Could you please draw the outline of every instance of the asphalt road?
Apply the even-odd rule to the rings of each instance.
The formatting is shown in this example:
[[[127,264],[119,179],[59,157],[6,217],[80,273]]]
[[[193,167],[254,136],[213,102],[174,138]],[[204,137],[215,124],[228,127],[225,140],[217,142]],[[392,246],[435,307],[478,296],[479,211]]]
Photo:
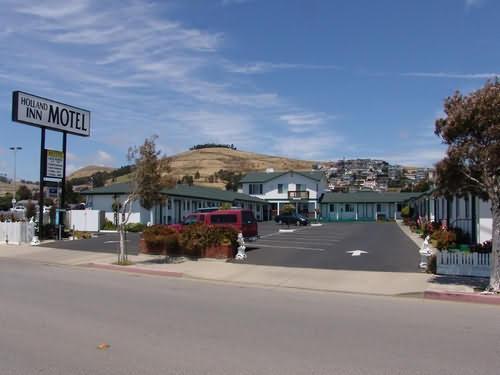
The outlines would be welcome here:
[[[297,227],[295,233],[278,233],[279,228],[288,228],[272,223],[263,223],[259,228],[262,238],[254,243],[249,243],[247,251],[248,258],[246,262],[250,264],[333,269],[379,271],[402,272],[414,272],[418,271],[419,256],[417,247],[399,228],[395,223],[360,222],[356,223],[327,223],[320,227]],[[350,251],[362,250],[358,256],[354,256]]]
[[[160,277],[134,276],[118,272],[59,267],[0,259],[0,375],[48,374],[53,375],[204,374],[284,374],[288,375],[301,374],[411,374],[496,375],[500,366],[500,309],[493,306],[430,301],[408,298],[391,298],[234,286]],[[96,347],[103,342],[111,346],[101,351]]]

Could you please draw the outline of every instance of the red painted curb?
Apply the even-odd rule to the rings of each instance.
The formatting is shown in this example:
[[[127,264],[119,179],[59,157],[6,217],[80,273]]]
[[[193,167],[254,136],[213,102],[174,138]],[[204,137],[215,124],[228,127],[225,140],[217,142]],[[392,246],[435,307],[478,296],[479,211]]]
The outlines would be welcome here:
[[[178,277],[183,277],[183,273],[178,272],[150,269],[140,268],[132,266],[123,266],[107,264],[99,264],[91,263],[86,266],[93,268],[109,270],[113,270],[132,273],[161,276]]]
[[[466,293],[452,292],[446,292],[424,291],[424,299],[440,300],[475,303],[489,304],[496,305],[500,305],[500,296],[496,295],[486,295]]]

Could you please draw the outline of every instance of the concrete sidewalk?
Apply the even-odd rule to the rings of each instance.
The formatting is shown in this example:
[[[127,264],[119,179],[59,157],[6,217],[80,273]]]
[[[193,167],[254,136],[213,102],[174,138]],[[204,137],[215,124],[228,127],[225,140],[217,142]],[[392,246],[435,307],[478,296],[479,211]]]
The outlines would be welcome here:
[[[244,285],[289,288],[348,293],[395,296],[400,295],[424,295],[425,291],[450,293],[459,292],[470,293],[474,291],[474,284],[470,282],[470,278],[459,278],[453,280],[439,276],[422,273],[384,272],[335,270],[266,266],[232,263],[213,260],[186,261],[181,263],[171,264],[163,264],[158,262],[162,257],[142,254],[128,257],[135,264],[131,266],[116,266],[112,264],[117,260],[114,254],[47,248],[42,246],[34,247],[26,245],[0,245],[0,259],[5,258],[52,264],[71,266],[89,266],[126,272],[150,275],[183,277],[200,280],[234,283]]]

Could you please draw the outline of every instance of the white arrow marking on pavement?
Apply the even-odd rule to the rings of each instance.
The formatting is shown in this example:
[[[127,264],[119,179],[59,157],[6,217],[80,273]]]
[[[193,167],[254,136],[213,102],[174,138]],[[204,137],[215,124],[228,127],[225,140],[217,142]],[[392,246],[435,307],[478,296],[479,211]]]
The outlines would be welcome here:
[[[360,256],[361,254],[365,254],[369,252],[365,251],[359,250],[356,250],[352,251],[348,251],[345,253],[349,253],[353,255],[351,256]]]

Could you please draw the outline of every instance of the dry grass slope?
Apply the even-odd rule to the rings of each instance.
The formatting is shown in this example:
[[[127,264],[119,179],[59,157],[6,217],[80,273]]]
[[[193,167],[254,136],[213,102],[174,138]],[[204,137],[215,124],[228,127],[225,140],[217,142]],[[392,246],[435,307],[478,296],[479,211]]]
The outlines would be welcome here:
[[[88,177],[95,173],[100,172],[109,172],[114,170],[116,168],[101,166],[90,165],[79,169],[73,172],[73,173],[68,176],[68,179],[79,178],[84,177]]]
[[[208,149],[192,150],[174,155],[168,158],[170,170],[170,174],[176,179],[180,179],[185,175],[195,176],[196,172],[200,172],[200,179],[193,181],[198,185],[224,188],[224,183],[220,182],[210,183],[206,180],[209,176],[222,169],[237,172],[246,173],[252,171],[263,171],[267,168],[273,168],[277,171],[292,170],[310,170],[315,162],[261,154],[224,148],[206,148]],[[90,176],[93,173],[100,171],[109,171],[113,169],[108,167],[88,166],[74,172],[69,178]],[[116,179],[115,182],[122,182],[129,179],[127,174]]]
[[[301,160],[242,151],[223,148],[206,148],[208,149],[193,150],[181,153],[173,156],[169,158],[171,171],[173,176],[194,175],[199,171],[202,181],[207,177],[222,169],[237,172],[263,171],[267,168],[273,168],[277,171],[284,170],[310,170],[314,161]]]

